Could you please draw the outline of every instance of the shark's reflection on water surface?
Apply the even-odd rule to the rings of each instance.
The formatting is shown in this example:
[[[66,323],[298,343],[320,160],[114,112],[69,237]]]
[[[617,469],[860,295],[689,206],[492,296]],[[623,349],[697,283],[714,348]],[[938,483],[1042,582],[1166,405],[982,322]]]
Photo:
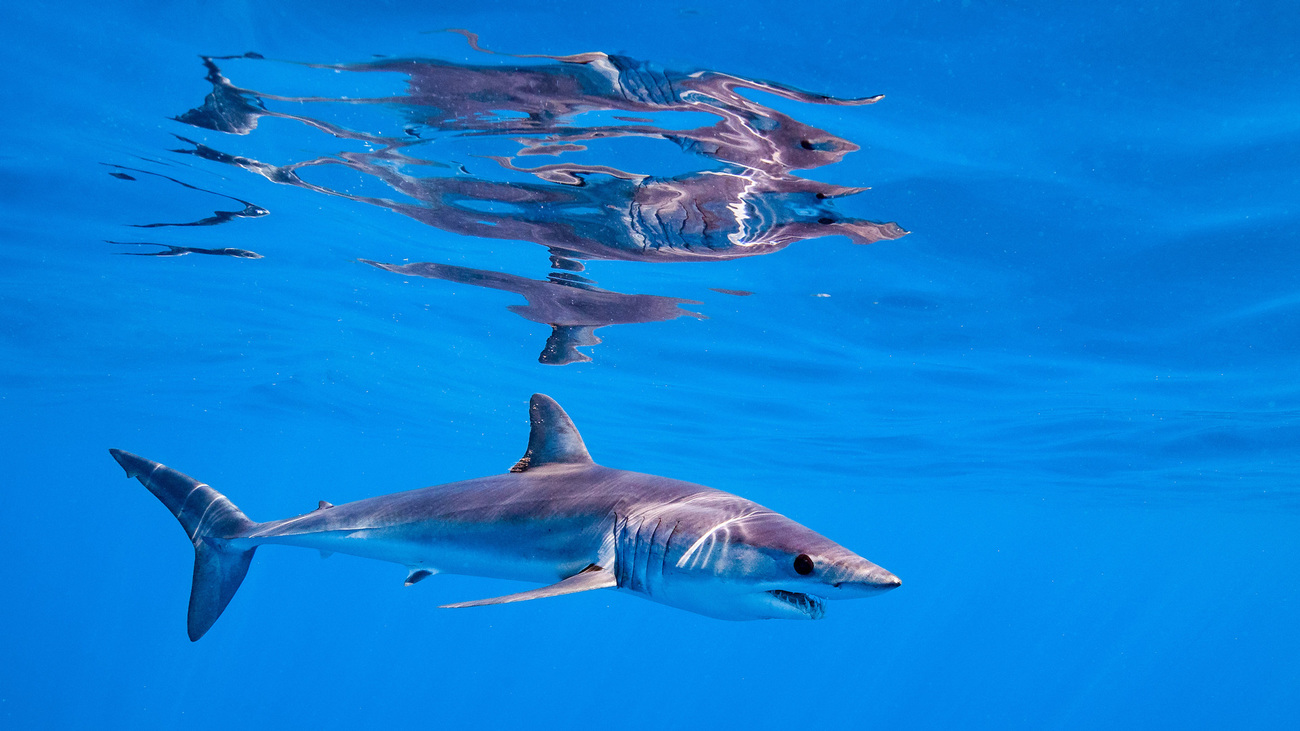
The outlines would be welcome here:
[[[398,265],[362,260],[363,262],[393,273],[436,279],[517,293],[527,298],[528,305],[511,305],[507,309],[531,321],[551,325],[552,331],[539,358],[540,363],[556,365],[590,361],[590,357],[578,351],[577,347],[594,345],[601,342],[594,332],[597,328],[610,325],[664,321],[684,316],[703,318],[701,314],[681,308],[680,304],[701,304],[695,301],[641,294],[625,294],[596,288],[590,281],[567,272],[552,272],[546,280],[534,280],[510,274],[435,263],[418,263]]]
[[[449,233],[478,238],[532,242],[548,249],[554,270],[582,272],[584,259],[670,263],[733,259],[774,253],[797,241],[839,234],[861,245],[906,234],[899,226],[840,213],[837,204],[866,190],[804,179],[793,172],[835,164],[858,146],[755,100],[765,95],[808,104],[852,106],[871,104],[880,98],[837,99],[778,84],[709,71],[678,72],[625,57],[596,52],[564,56],[491,54],[506,63],[465,64],[425,59],[384,59],[362,64],[284,64],[303,73],[327,72],[360,88],[397,73],[406,93],[371,96],[275,93],[236,86],[221,65],[273,64],[255,55],[204,58],[211,90],[201,105],[176,117],[194,127],[240,136],[256,134],[264,116],[298,123],[348,142],[345,149],[288,161],[260,160],[231,148],[238,142],[187,139],[180,152],[254,172],[271,181],[385,208]],[[429,262],[400,267],[368,261],[378,268],[520,293],[530,302],[511,310],[555,329],[540,362],[560,365],[590,359],[575,348],[600,342],[591,332],[602,325],[666,320],[692,313],[677,307],[686,300],[648,295],[625,295],[595,288],[591,281],[554,272],[547,281]],[[648,142],[670,142],[677,151],[650,157],[625,152]],[[692,168],[686,172],[643,169],[683,163]],[[539,155],[555,160],[542,165],[523,162]],[[474,34],[464,33],[475,50],[482,51]],[[361,125],[357,111],[371,110]],[[339,184],[342,177],[362,184]]]
[[[674,178],[605,174],[591,181],[592,171],[578,165],[553,164],[535,168],[517,168],[508,160],[499,161],[500,166],[550,179],[569,178],[574,183],[535,183],[501,182],[474,176],[419,177],[396,171],[395,164],[409,163],[395,147],[379,153],[345,153],[279,166],[221,152],[183,137],[192,147],[176,151],[245,168],[270,180],[389,209],[448,232],[483,238],[530,241],[547,247],[553,254],[572,260],[593,259],[657,262],[679,262],[732,259],[776,252],[797,241],[840,234],[861,245],[906,234],[894,223],[879,223],[838,215],[831,201],[861,190],[790,177],[774,178],[729,171],[704,171]],[[415,202],[355,194],[306,180],[304,172],[319,166],[342,166],[385,182],[396,192]]]

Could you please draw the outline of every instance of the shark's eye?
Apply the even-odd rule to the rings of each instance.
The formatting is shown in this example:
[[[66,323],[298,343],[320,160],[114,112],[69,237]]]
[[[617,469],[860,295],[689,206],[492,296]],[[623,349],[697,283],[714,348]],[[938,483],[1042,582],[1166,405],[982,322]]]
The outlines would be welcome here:
[[[814,569],[814,562],[807,554],[799,554],[794,560],[794,568],[797,573],[801,575],[808,575],[812,573]]]

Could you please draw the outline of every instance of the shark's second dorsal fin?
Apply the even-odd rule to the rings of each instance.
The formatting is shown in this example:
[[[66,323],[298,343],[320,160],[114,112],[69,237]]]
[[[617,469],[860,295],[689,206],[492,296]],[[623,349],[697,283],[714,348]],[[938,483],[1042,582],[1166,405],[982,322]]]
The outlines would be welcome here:
[[[519,472],[549,464],[591,464],[592,460],[576,428],[564,410],[551,398],[542,394],[533,394],[530,403],[531,428],[527,452],[512,468],[510,472]]]

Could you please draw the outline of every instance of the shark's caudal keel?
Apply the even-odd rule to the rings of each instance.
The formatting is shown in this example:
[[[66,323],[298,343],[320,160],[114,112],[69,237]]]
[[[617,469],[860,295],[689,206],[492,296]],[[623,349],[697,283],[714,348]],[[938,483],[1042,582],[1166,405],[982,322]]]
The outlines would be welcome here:
[[[530,403],[531,431],[526,455],[505,474],[377,497],[336,506],[322,501],[317,509],[292,519],[255,523],[216,490],[172,469],[118,449],[109,450],[129,476],[139,479],[180,521],[197,553],[187,627],[194,641],[211,627],[239,588],[257,547],[270,544],[299,546],[389,561],[408,567],[408,586],[436,573],[453,573],[546,583],[541,588],[489,599],[446,605],[460,607],[507,603],[616,586],[661,603],[724,619],[820,619],[827,599],[867,597],[901,585],[898,577],[792,520],[736,495],[677,480],[607,468],[594,464],[570,419],[552,399],[537,393]]]

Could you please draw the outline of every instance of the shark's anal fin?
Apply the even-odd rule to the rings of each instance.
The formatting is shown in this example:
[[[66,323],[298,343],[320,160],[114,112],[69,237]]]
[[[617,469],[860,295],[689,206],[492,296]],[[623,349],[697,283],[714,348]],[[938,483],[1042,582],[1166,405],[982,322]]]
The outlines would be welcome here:
[[[404,586],[410,586],[427,578],[435,572],[425,569],[412,569],[404,583]]]
[[[528,591],[492,598],[445,605],[440,608],[462,608],[500,604],[557,596],[616,586],[617,582],[613,572],[592,564],[582,571],[555,584]]]
[[[579,433],[566,413],[554,400],[543,394],[533,394],[530,403],[530,418],[531,426],[528,447],[524,456],[511,468],[510,472],[523,472],[529,469],[551,464],[591,464],[592,460]]]

